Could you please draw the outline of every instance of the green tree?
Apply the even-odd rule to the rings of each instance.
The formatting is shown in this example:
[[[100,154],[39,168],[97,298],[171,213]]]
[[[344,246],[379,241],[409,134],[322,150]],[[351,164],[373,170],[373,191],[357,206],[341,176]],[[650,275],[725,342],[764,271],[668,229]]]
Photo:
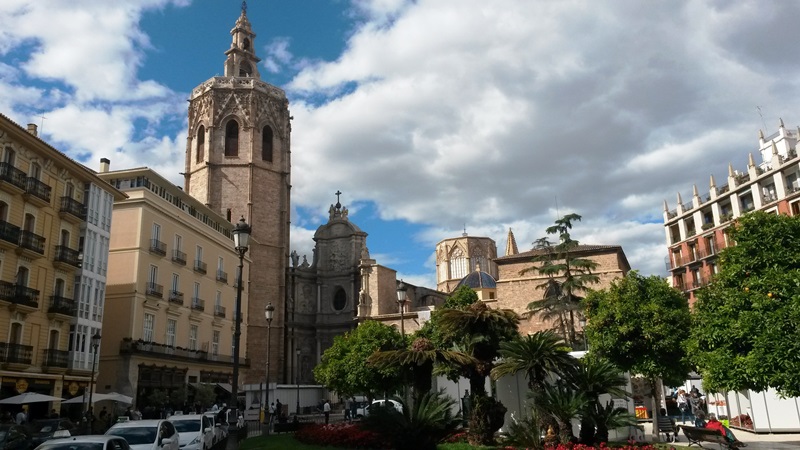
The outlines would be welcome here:
[[[699,291],[692,315],[691,334],[686,345],[693,362],[703,376],[703,387],[713,392],[748,389],[762,391],[772,387],[784,396],[800,396],[800,326],[800,223],[800,217],[753,212],[740,217],[735,225],[729,228],[729,236],[737,245],[723,249],[719,257],[720,271],[709,286]]]
[[[546,229],[547,235],[557,235],[559,243],[554,245],[545,237],[538,239],[533,245],[543,252],[533,258],[534,265],[521,271],[522,275],[534,271],[548,279],[537,287],[544,290],[543,299],[530,302],[528,308],[531,314],[541,314],[541,318],[553,324],[553,329],[561,333],[565,341],[574,346],[578,344],[576,333],[576,323],[583,308],[581,302],[590,285],[599,283],[599,277],[591,271],[597,267],[597,263],[589,259],[575,257],[574,254],[579,245],[578,241],[571,238],[570,231],[574,222],[581,221],[581,216],[573,213],[556,220],[554,224]]]
[[[656,386],[659,377],[668,385],[679,385],[687,376],[690,369],[684,348],[682,331],[691,322],[688,304],[682,293],[668,285],[665,280],[657,276],[644,277],[632,270],[624,278],[616,280],[606,289],[591,292],[584,301],[588,321],[586,331],[592,354],[609,361],[624,371],[644,376],[649,380],[656,406],[660,404],[659,391]],[[654,407],[653,419],[655,424],[658,416],[658,407]]]
[[[443,309],[455,309],[464,310],[479,300],[478,296],[476,291],[468,286],[462,284],[447,297],[443,306]]]
[[[499,355],[500,343],[511,340],[518,336],[517,328],[520,317],[513,311],[508,309],[491,309],[483,301],[477,301],[464,310],[452,309],[444,309],[439,312],[436,324],[444,341],[472,356],[475,362],[458,368],[461,374],[469,379],[471,396],[472,412],[470,419],[470,443],[488,445],[493,442],[495,433],[502,425],[506,408],[494,399],[487,397],[485,387],[486,377],[490,375],[494,362]]]
[[[525,373],[529,390],[542,390],[548,383],[548,378],[553,374],[564,377],[574,370],[577,360],[569,353],[571,350],[558,335],[548,329],[525,336],[517,336],[514,340],[502,342],[499,349],[500,361],[492,370],[491,377],[496,380],[507,375],[512,376],[521,371]]]
[[[320,363],[314,369],[314,375],[317,382],[345,397],[362,394],[372,399],[376,393],[394,393],[403,385],[400,372],[395,368],[376,368],[367,364],[367,359],[377,351],[395,350],[401,348],[403,343],[402,337],[396,329],[376,321],[369,320],[361,323],[358,327],[344,335],[335,337],[333,345],[324,352]]]

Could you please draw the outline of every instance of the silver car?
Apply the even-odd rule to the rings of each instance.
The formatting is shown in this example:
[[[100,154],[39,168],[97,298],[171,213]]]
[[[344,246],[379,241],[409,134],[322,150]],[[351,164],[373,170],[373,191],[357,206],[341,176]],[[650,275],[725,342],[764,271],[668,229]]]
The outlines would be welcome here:
[[[132,450],[179,450],[179,436],[173,424],[166,420],[136,420],[125,422],[117,423],[107,430],[105,434],[123,437],[128,443]]]

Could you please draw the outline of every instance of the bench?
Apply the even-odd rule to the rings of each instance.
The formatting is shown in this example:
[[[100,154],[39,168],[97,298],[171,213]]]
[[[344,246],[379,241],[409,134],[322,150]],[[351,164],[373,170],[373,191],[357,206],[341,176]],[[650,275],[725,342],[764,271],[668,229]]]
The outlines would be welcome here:
[[[675,424],[669,417],[665,416],[658,416],[658,434],[665,434],[666,440],[668,442],[673,442],[677,441],[678,433],[678,428]]]
[[[683,425],[679,427],[682,428],[685,435],[689,441],[689,446],[696,445],[702,448],[701,442],[709,442],[719,444],[721,448],[723,447],[729,449],[735,449],[736,447],[729,442],[727,438],[715,430]]]

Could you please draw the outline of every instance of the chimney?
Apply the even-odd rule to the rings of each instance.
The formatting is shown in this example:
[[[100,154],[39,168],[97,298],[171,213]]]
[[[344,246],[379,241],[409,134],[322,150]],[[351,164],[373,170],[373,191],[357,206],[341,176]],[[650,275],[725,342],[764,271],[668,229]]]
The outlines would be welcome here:
[[[100,161],[100,173],[106,173],[109,171],[110,161],[108,158],[101,158]]]
[[[37,125],[32,123],[29,123],[27,126],[27,131],[28,133],[33,135],[34,136],[38,136],[37,127]]]

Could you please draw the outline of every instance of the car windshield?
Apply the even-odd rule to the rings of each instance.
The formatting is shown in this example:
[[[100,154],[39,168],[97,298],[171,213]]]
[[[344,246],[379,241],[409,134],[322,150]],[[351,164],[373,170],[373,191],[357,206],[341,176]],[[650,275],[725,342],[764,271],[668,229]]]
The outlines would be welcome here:
[[[47,443],[43,444],[36,449],[38,450],[103,450],[104,444],[99,442],[95,443],[81,442],[65,442],[63,443],[51,444]]]
[[[194,419],[192,420],[170,420],[176,428],[177,432],[181,433],[188,432],[196,432],[200,431],[200,419]]]
[[[39,433],[52,433],[59,428],[59,421],[37,421],[32,424],[32,428],[34,432]]]
[[[111,434],[125,438],[129,445],[151,444],[155,442],[157,433],[157,428],[154,426],[150,427],[128,427],[112,428],[108,430],[107,434]]]

